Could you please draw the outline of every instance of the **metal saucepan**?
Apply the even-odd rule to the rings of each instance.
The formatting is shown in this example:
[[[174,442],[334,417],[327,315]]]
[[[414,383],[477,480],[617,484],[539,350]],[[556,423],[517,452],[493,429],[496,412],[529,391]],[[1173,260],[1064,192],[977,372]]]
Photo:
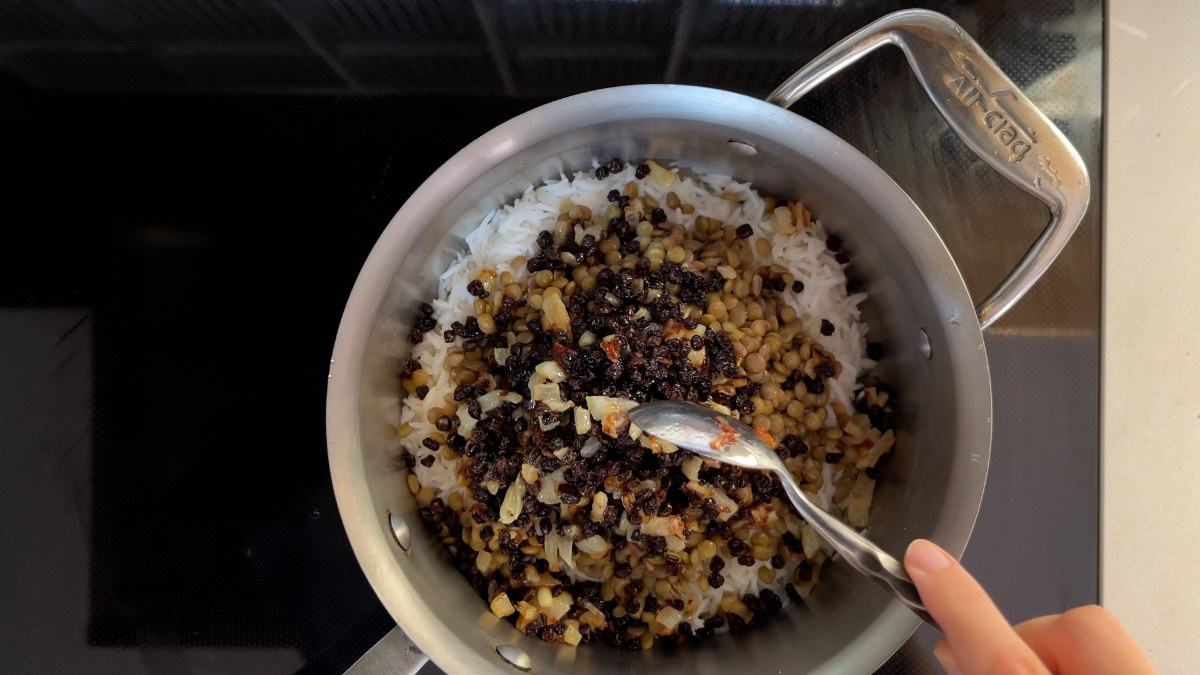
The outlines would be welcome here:
[[[837,560],[830,566],[807,603],[754,630],[717,636],[705,645],[631,653],[600,646],[569,648],[525,638],[510,624],[495,618],[422,529],[397,456],[400,389],[396,374],[408,357],[408,323],[472,228],[491,210],[512,200],[529,184],[589,166],[592,159],[653,157],[748,180],[764,191],[799,198],[854,254],[852,271],[871,295],[863,309],[874,338],[888,346],[878,374],[896,390],[898,443],[876,492],[870,537],[884,548],[899,554],[913,537],[930,537],[958,557],[968,541],[983,493],[991,443],[991,387],[982,331],[1013,305],[1048,268],[1079,223],[1090,197],[1087,173],[1070,143],[954,22],[934,12],[906,11],[884,17],[829,49],[762,101],[719,90],[673,85],[631,86],[588,92],[539,107],[488,132],[449,160],[414,193],[384,231],[362,269],[341,320],[329,374],[327,429],[332,481],[349,540],[373,588],[399,626],[354,667],[365,672],[410,672],[430,658],[450,674],[512,673],[513,666],[543,674],[650,671],[661,674],[868,673],[884,662],[912,633],[920,620]],[[884,43],[899,46],[939,111],[971,149],[1002,174],[1050,207],[1051,222],[1011,274],[975,309],[962,277],[931,224],[901,189],[876,165],[831,133],[785,109],[830,76]]]

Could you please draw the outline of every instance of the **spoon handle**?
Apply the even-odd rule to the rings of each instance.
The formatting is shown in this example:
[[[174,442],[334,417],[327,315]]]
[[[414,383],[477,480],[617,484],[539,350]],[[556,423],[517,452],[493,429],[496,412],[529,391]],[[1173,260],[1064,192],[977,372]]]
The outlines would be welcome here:
[[[846,559],[848,563],[881,586],[922,619],[940,631],[940,627],[930,614],[921,600],[917,590],[900,562],[846,524],[822,510],[801,492],[786,469],[782,469],[782,473],[778,470],[784,490],[793,504],[809,524],[831,544],[836,551]]]

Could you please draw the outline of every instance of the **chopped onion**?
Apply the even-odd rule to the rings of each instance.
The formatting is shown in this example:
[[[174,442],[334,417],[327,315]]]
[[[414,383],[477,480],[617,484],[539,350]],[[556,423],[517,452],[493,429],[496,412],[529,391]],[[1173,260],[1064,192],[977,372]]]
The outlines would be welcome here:
[[[480,532],[483,526],[479,525],[471,526],[470,537],[468,543],[471,549],[477,552],[483,550],[486,546],[485,542],[481,539]]]
[[[499,276],[494,270],[487,268],[481,269],[477,278],[483,285],[485,289],[490,292],[493,290],[495,279]]]
[[[478,397],[477,401],[480,407],[481,414],[485,414],[499,406],[501,397],[501,391],[493,390]]]
[[[856,468],[863,469],[874,466],[883,454],[888,453],[894,444],[895,440],[894,432],[890,429],[880,436],[878,431],[872,428],[868,432],[867,440],[871,442],[871,446],[861,451],[855,461]]]
[[[531,464],[524,463],[521,468],[521,475],[525,480],[527,484],[531,484],[538,479],[539,473],[538,468]]]
[[[643,447],[649,449],[655,454],[666,454],[673,453],[678,451],[678,447],[669,442],[653,436],[644,433],[639,429],[639,436],[632,436],[637,439]],[[634,431],[631,429],[631,437]]]
[[[502,618],[513,614],[515,611],[510,599],[506,593],[499,593],[492,600],[490,606],[492,612],[497,616]]]
[[[639,427],[631,422],[629,425],[628,431],[630,436],[633,440],[636,440],[643,436],[643,430]]]
[[[556,362],[552,360],[540,362],[535,368],[535,372],[543,377],[553,383],[558,383],[566,379],[567,375],[560,365]]]
[[[641,524],[640,529],[643,535],[663,537],[667,536],[669,532],[669,525],[666,518],[656,516],[648,519]]]
[[[554,361],[546,361],[539,364],[528,380],[528,384],[533,400],[541,402],[549,408],[557,412],[563,412],[573,407],[573,402],[561,400],[561,389],[557,383],[565,379],[566,375],[560,366]],[[551,429],[559,424],[542,425],[543,432]]]
[[[700,597],[695,593],[687,593],[684,599],[684,607],[683,611],[686,617],[691,617],[695,616],[700,604]]]
[[[515,481],[508,488],[500,508],[500,522],[507,525],[513,523],[518,517],[522,511],[522,505],[523,498],[527,490],[527,485],[522,477],[518,475]]]
[[[523,400],[522,396],[514,392],[498,390],[493,390],[478,397],[477,401],[480,407],[481,417],[496,409],[504,402],[519,403]],[[458,433],[468,437],[478,422],[469,415],[467,406],[463,405],[458,408],[456,415],[459,420]]]
[[[560,536],[557,542],[558,552],[558,556],[562,563],[568,567],[575,568],[573,557],[573,549],[574,545],[572,539],[568,536]]]
[[[627,537],[631,529],[631,525],[627,517],[627,512],[622,511],[619,522],[614,529],[614,533]]]
[[[566,401],[559,399],[547,399],[541,402],[554,412],[564,412],[574,407],[574,403],[570,401]]]
[[[802,528],[801,535],[801,539],[804,553],[806,557],[811,558],[815,557],[822,545],[822,541],[819,535],[811,525],[806,523]]]
[[[793,220],[793,215],[789,208],[785,206],[780,206],[775,209],[773,213],[774,217],[771,222],[771,226],[778,234],[787,235],[795,234],[797,230]]]
[[[737,512],[739,507],[736,502],[729,497],[721,488],[714,486],[712,488],[713,496],[719,512],[717,517],[718,521],[725,522]]]
[[[591,427],[591,422],[589,414],[587,410],[578,406],[574,412],[574,424],[576,433],[581,435],[588,433]]]
[[[561,501],[558,494],[558,488],[563,479],[564,468],[559,468],[553,472],[544,476],[540,480],[540,489],[536,499],[543,504],[559,504]]]
[[[565,624],[562,639],[564,644],[573,647],[578,645],[582,640],[582,634],[576,621],[568,620]]]
[[[789,508],[783,512],[782,516],[789,532],[796,537],[800,537],[804,523],[801,519],[796,516]]]
[[[596,557],[601,556],[609,550],[610,545],[604,538],[599,535],[593,535],[574,544],[580,551]]]
[[[712,401],[706,401],[702,403],[702,404],[716,411],[729,416],[733,416],[731,409],[723,405],[716,403]]]
[[[669,604],[659,611],[655,617],[655,621],[662,625],[669,632],[674,630],[679,623],[684,618],[682,613]]]
[[[749,511],[746,517],[745,522],[752,528],[762,527],[766,525],[775,517],[774,508],[771,504],[759,504],[749,508]]]
[[[549,605],[546,609],[546,614],[554,620],[559,621],[568,613],[573,603],[573,598],[570,593],[564,591],[557,596],[553,596]]]
[[[640,527],[641,532],[645,535],[664,537],[672,536],[681,537],[684,529],[684,522],[680,516],[669,516],[665,517],[655,516],[649,518],[642,523]]]
[[[565,331],[571,338],[570,318],[560,293],[543,293],[543,300],[541,321],[544,331],[559,330]]]
[[[604,518],[604,513],[608,505],[608,494],[602,491],[595,493],[592,499],[590,517],[593,522],[601,522]]]
[[[560,571],[559,562],[559,541],[562,537],[553,529],[543,536],[543,545],[546,559],[549,564],[549,570],[553,572]]]
[[[594,420],[603,422],[607,415],[617,412],[625,413],[637,406],[638,402],[633,400],[603,396],[586,396],[587,409]]]
[[[652,160],[647,160],[646,164],[650,167],[650,172],[649,177],[657,184],[659,188],[665,188],[676,181],[679,177],[676,173],[663,167]]]
[[[851,491],[846,511],[847,522],[854,528],[865,528],[868,523],[868,516],[874,493],[876,481],[867,476],[866,472],[860,472],[857,476]]]
[[[592,235],[594,239],[599,240],[604,230],[604,226],[598,223],[599,219],[595,219],[598,221],[589,227],[583,228],[575,228],[575,238],[576,244],[581,246],[583,242],[583,238],[587,235]]]
[[[602,422],[602,431],[606,434],[615,438],[628,431],[631,425],[628,415],[623,412],[613,412],[605,416]]]
[[[469,415],[467,405],[460,405],[456,413],[459,423],[457,433],[469,438],[471,433],[474,429],[477,421]]]

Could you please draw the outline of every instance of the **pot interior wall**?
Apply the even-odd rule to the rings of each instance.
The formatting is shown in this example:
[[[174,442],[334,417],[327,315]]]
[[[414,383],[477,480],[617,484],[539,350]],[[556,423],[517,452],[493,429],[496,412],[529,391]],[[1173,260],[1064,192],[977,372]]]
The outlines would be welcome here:
[[[760,190],[803,201],[831,232],[841,236],[852,258],[851,272],[872,295],[865,308],[870,340],[882,342],[887,353],[876,373],[895,393],[894,424],[900,440],[884,467],[871,516],[870,537],[898,557],[913,537],[931,537],[958,555],[966,544],[982,492],[990,440],[990,386],[977,323],[959,273],[923,216],[873,164],[824,130],[788,112],[732,94],[671,86],[672,97],[635,86],[624,100],[602,91],[558,102],[556,121],[538,126],[530,113],[492,132],[452,160],[412,197],[425,206],[403,209],[380,240],[402,236],[386,296],[378,298],[363,362],[359,425],[362,469],[374,518],[363,536],[386,540],[388,555],[367,560],[355,542],[364,569],[397,621],[450,674],[507,668],[493,651],[497,644],[515,644],[529,655],[537,673],[614,673],[649,667],[662,674],[687,673],[870,672],[909,636],[918,621],[840,561],[832,562],[806,607],[793,606],[763,627],[682,649],[656,648],[647,653],[629,653],[598,645],[570,650],[522,637],[510,624],[495,619],[421,527],[398,460],[399,370],[407,359],[409,322],[419,302],[435,293],[436,279],[462,247],[462,237],[489,211],[513,199],[531,183],[591,166],[592,159],[653,157],[753,181]],[[392,540],[389,511],[411,524],[411,550],[406,555]],[[396,593],[378,579],[400,574],[415,594]],[[729,139],[749,143],[758,153],[747,157]],[[609,98],[576,102],[594,94]]]

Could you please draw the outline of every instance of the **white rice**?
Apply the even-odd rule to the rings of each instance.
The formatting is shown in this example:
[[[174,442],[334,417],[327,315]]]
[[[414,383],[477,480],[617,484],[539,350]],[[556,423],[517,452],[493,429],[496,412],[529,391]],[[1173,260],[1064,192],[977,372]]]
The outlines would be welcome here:
[[[536,238],[542,230],[553,230],[557,217],[569,203],[586,206],[595,214],[605,211],[608,191],[621,188],[635,177],[633,163],[601,180],[581,171],[572,178],[562,175],[538,187],[530,185],[516,201],[488,214],[478,228],[466,237],[465,248],[440,278],[437,296],[432,302],[437,329],[413,349],[413,356],[430,375],[428,395],[422,400],[407,396],[401,410],[401,423],[411,424],[413,431],[402,444],[418,460],[413,469],[422,487],[430,487],[444,499],[458,491],[468,506],[474,501],[458,481],[457,472],[462,459],[450,461],[420,444],[436,430],[426,417],[429,407],[442,406],[455,387],[443,365],[451,347],[439,335],[467,314],[474,300],[465,288],[485,267],[499,274],[508,270],[518,282],[528,274],[523,266],[514,269],[511,262],[518,257],[530,257],[536,252]],[[755,265],[781,264],[805,284],[802,292],[796,293],[789,288],[780,295],[796,312],[808,335],[816,339],[842,366],[841,374],[827,382],[831,400],[850,409],[860,373],[874,365],[865,355],[867,325],[860,318],[859,304],[866,298],[866,293],[846,294],[846,273],[826,246],[827,235],[819,221],[791,236],[774,232],[764,211],[763,198],[750,185],[725,176],[706,174],[694,178],[683,175],[664,190],[649,178],[637,180],[641,193],[653,196],[668,213],[668,220],[692,228],[696,217],[702,215],[731,224],[750,223],[755,231],[749,249],[754,252],[757,238],[766,238],[772,247],[769,261],[756,255]],[[778,571],[776,583],[761,584],[757,570],[771,563],[760,560],[748,568],[733,561],[721,571],[726,581],[722,588],[702,592],[694,582],[691,590],[700,596],[700,610],[688,620],[697,628],[704,623],[699,617],[711,615],[726,591],[740,596],[770,588],[787,604],[788,598],[782,589],[795,565]],[[823,508],[830,508],[836,477],[832,465],[824,464],[824,485],[817,496]],[[696,210],[690,215],[665,207],[667,191],[674,191],[682,203],[694,204]],[[832,322],[835,331],[829,336],[820,335],[821,320]],[[741,202],[722,199],[726,191],[739,195]],[[419,461],[431,454],[435,459],[428,468]],[[837,423],[831,408],[827,417],[829,426]],[[600,225],[586,232],[598,236]]]

